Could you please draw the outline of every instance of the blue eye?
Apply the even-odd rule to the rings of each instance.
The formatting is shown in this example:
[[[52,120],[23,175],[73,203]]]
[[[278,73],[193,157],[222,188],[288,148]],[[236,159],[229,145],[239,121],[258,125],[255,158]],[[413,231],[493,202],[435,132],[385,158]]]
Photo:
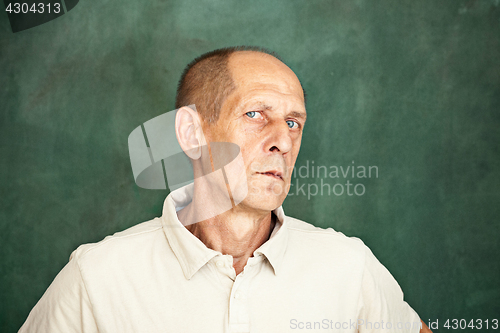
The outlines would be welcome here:
[[[249,111],[251,112],[247,112],[246,115],[251,118],[254,118],[256,114],[256,112],[254,111]]]
[[[289,128],[294,128],[294,125],[297,125],[298,127],[298,123],[294,122],[296,121],[289,120],[285,122],[288,124]]]

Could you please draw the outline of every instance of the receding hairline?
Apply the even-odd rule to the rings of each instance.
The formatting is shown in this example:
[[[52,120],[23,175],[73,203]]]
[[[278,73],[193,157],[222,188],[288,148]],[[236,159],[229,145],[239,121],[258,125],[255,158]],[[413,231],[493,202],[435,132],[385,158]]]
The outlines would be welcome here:
[[[236,57],[241,57],[247,55],[254,55],[260,57],[264,59],[271,59],[277,64],[279,64],[295,75],[294,71],[284,63],[282,59],[277,56],[276,54],[272,54],[261,51],[255,50],[238,50],[229,54],[228,57],[227,61],[228,65],[232,62],[234,62]]]

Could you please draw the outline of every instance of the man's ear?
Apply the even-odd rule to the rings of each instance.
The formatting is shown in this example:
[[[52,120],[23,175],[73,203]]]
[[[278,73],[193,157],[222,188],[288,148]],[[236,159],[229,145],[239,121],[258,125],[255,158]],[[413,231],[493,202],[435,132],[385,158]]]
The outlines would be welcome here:
[[[201,157],[201,147],[206,144],[205,138],[203,134],[200,118],[197,112],[188,107],[182,107],[176,112],[175,125],[176,137],[181,147],[188,157],[195,161]]]

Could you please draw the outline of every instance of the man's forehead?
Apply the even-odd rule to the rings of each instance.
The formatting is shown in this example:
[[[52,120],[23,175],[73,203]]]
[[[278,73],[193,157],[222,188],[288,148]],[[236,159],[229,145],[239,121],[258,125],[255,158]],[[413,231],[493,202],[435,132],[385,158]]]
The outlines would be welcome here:
[[[294,95],[302,100],[304,99],[302,87],[296,75],[291,69],[278,59],[268,54],[254,51],[240,51],[232,54],[229,59],[228,66],[230,70],[233,81],[237,87],[246,90],[275,88],[284,93]]]

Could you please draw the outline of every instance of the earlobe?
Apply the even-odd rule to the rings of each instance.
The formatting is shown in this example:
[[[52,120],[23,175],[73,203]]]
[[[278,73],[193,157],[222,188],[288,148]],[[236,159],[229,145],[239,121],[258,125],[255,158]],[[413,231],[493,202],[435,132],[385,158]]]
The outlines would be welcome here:
[[[175,121],[175,130],[177,139],[181,147],[188,157],[194,160],[201,158],[201,147],[205,144],[205,140],[202,129],[200,119],[196,111],[195,111],[189,107],[183,107],[177,110]]]

